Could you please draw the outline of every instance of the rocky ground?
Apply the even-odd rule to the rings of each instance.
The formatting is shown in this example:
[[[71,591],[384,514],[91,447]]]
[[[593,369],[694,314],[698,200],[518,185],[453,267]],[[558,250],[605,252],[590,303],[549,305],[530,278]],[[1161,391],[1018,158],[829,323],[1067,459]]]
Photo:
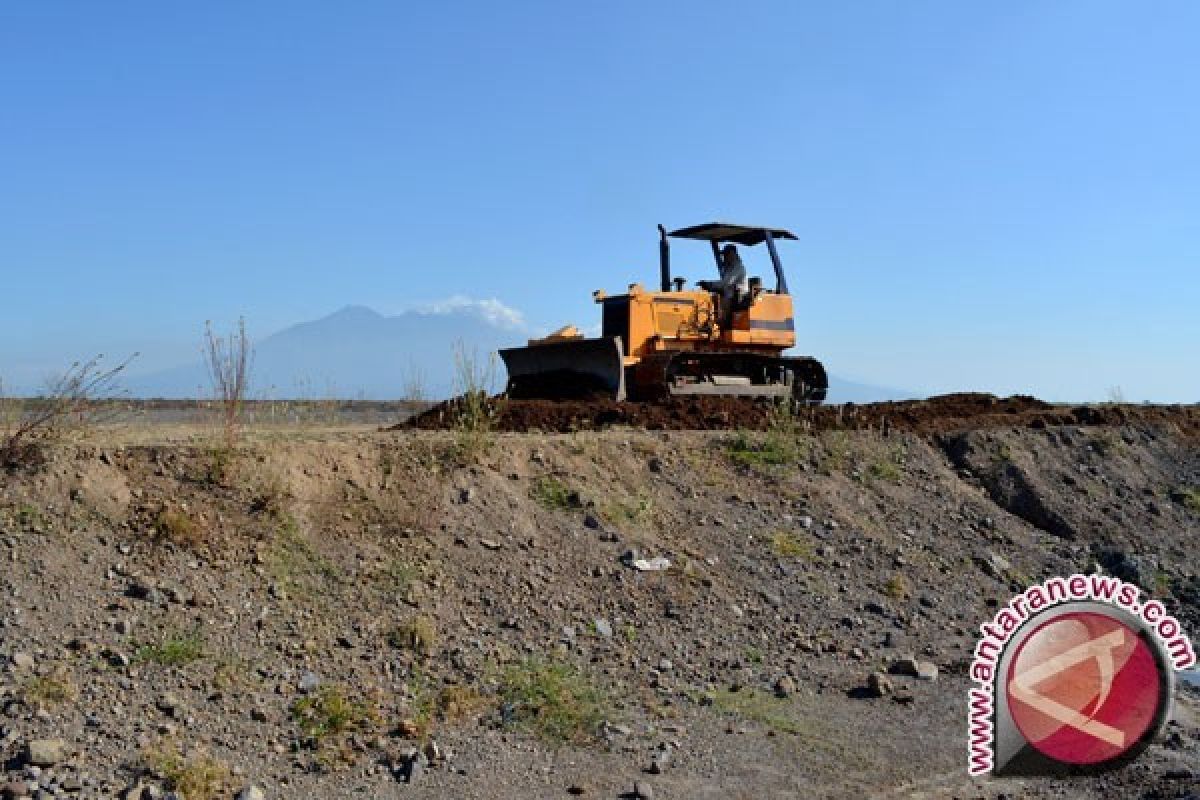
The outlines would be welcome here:
[[[494,434],[415,430],[249,435],[233,451],[213,443],[97,435],[52,450],[45,465],[0,474],[0,797],[488,798],[995,797],[1196,797],[1200,780],[1200,696],[1181,689],[1174,722],[1143,756],[1124,769],[1085,779],[968,779],[965,769],[966,668],[979,625],[1016,591],[1049,575],[1101,569],[1137,581],[1194,632],[1200,629],[1200,466],[1195,409],[1107,408],[1090,415],[1019,401],[1013,417],[990,403],[987,423],[911,424],[900,422],[782,427],[764,416],[766,432],[609,430]]]

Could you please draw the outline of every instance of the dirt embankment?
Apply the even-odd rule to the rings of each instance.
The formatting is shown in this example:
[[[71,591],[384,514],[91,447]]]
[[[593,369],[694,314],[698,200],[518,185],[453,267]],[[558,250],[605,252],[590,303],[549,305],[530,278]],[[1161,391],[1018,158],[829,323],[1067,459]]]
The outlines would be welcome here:
[[[898,430],[924,434],[1009,427],[1041,429],[1062,425],[1171,425],[1191,436],[1200,435],[1200,406],[1100,405],[1071,406],[1053,405],[1025,395],[1000,398],[985,393],[958,393],[911,401],[823,406],[799,410],[796,421],[809,432],[836,430]],[[551,401],[547,400],[497,399],[495,429],[517,432],[567,432],[623,426],[651,430],[762,430],[771,425],[777,411],[770,399],[695,397],[648,403],[620,403],[603,399]],[[452,427],[459,414],[459,400],[443,402],[398,426],[433,430]]]
[[[19,798],[33,783],[53,797],[146,797],[174,785],[189,799],[229,796],[252,785],[269,798],[618,798],[649,785],[656,798],[793,797],[1183,797],[1191,788],[1200,751],[1200,703],[1182,691],[1175,724],[1133,766],[1084,780],[971,781],[964,775],[966,668],[980,623],[1020,588],[1050,575],[1100,569],[1139,583],[1194,633],[1200,628],[1200,461],[1193,409],[1092,408],[1090,421],[1034,400],[958,397],[887,406],[888,437],[879,420],[845,407],[834,429],[785,438],[732,432],[617,430],[496,435],[477,460],[462,464],[452,432],[406,430],[368,434],[270,435],[232,454],[206,446],[96,444],[56,451],[40,469],[0,475],[0,785]],[[872,673],[885,677],[881,697],[867,690]]]

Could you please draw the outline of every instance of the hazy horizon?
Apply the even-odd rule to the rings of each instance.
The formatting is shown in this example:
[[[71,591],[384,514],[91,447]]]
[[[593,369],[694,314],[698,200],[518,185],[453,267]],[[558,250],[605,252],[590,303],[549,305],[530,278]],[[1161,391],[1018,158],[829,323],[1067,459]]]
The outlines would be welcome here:
[[[343,7],[301,2],[175,7],[41,3],[0,9],[0,97],[9,124],[0,127],[0,273],[8,300],[0,317],[0,380],[26,387],[84,357],[138,353],[137,371],[163,370],[198,359],[205,319],[223,331],[243,315],[255,340],[353,304],[389,315],[457,303],[485,304],[539,333],[569,323],[592,330],[600,318],[590,291],[655,282],[657,222],[672,228],[716,219],[789,228],[800,238],[780,246],[795,299],[798,348],[849,379],[928,394],[972,390],[1069,400],[1200,401],[1200,227],[1200,83],[1185,79],[1200,70],[1200,7],[1180,1],[1138,7],[1109,1],[971,6],[947,1],[898,4],[753,3],[738,13],[765,23],[731,28],[726,6],[700,1],[682,15],[669,7],[619,2],[595,8],[538,3],[415,8],[372,2]],[[711,276],[704,247],[679,245],[675,265],[690,281]],[[749,250],[751,272],[764,272],[763,254]]]

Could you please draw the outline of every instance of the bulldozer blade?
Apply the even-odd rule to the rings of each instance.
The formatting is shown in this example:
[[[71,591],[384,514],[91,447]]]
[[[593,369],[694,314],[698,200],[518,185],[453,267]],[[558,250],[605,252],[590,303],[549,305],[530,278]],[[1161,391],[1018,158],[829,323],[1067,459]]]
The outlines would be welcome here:
[[[514,398],[533,398],[560,399],[602,396],[622,402],[626,397],[623,350],[619,336],[593,339],[579,339],[533,343],[526,347],[499,350],[508,372],[507,395]]]

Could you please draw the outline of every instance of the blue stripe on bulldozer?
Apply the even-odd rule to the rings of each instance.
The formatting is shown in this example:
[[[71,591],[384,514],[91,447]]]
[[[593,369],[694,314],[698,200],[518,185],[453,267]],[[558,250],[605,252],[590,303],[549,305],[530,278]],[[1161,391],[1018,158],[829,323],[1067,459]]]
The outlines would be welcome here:
[[[794,331],[794,321],[792,317],[781,321],[771,320],[751,320],[749,326],[751,330],[779,330]]]

